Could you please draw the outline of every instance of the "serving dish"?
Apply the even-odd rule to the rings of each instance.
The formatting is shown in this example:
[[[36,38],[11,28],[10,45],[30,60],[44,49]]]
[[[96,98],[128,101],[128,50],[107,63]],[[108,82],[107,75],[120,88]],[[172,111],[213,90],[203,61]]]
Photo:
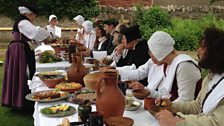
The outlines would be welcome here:
[[[33,93],[28,94],[24,97],[28,100],[38,102],[51,102],[60,100],[65,99],[70,95],[69,92],[63,91],[62,91],[46,90],[45,91],[41,91]],[[49,93],[53,93],[52,92],[58,92],[54,94],[53,95],[52,97],[52,95],[48,95]],[[43,96],[44,97],[39,97],[39,96]],[[59,94],[59,97],[58,95],[59,92]],[[48,96],[50,97],[47,97]]]
[[[128,111],[134,111],[140,108],[141,105],[142,107],[142,103],[139,101],[135,100],[133,101],[129,104],[126,104],[125,106],[125,110]]]
[[[132,126],[134,124],[134,120],[130,118],[126,117],[111,117],[105,120],[105,122],[106,126]]]
[[[68,98],[67,100],[72,103],[79,104],[86,100],[90,101],[92,103],[90,104],[95,104],[96,100],[96,93],[91,91],[81,91],[77,92]]]
[[[76,108],[72,106],[66,105],[53,105],[55,106],[46,107],[40,110],[41,113],[46,116],[51,117],[62,117],[74,114],[75,112],[76,114]]]
[[[80,83],[70,82],[71,83],[65,82],[63,82],[55,86],[55,88],[60,90],[61,91],[68,91],[70,93],[74,93],[74,92],[79,90],[83,87],[82,86]]]

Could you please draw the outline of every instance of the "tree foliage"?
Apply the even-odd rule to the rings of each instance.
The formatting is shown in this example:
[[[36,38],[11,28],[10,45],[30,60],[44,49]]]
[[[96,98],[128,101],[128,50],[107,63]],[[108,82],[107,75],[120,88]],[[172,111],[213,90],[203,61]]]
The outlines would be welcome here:
[[[59,19],[62,18],[66,17],[70,19],[74,18],[75,16],[79,14],[83,15],[87,19],[98,15],[99,11],[97,0],[33,0],[34,2],[32,3],[38,5],[39,15],[47,17],[52,14],[56,14]],[[18,15],[18,6],[21,5],[21,0],[0,0],[0,13],[4,14],[7,16],[8,16],[13,19]],[[22,0],[24,1],[28,1],[30,2],[32,0]]]

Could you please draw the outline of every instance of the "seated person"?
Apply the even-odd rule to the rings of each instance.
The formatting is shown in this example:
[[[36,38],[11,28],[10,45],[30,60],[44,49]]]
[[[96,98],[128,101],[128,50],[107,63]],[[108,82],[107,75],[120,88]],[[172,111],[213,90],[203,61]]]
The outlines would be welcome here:
[[[84,21],[82,25],[83,27],[84,33],[82,34],[80,34],[80,40],[79,42],[87,48],[91,50],[93,50],[94,44],[96,38],[96,34],[93,28],[93,23],[91,21],[87,20],[85,21]]]
[[[151,37],[148,41],[149,51],[151,58],[145,64],[141,66],[137,69],[133,68],[126,69],[117,67],[121,76],[121,80],[125,81],[130,80],[140,80],[148,76],[148,84],[147,88],[150,92],[150,96],[155,98],[159,97],[157,90],[165,90],[164,94],[159,94],[163,97],[170,97],[169,93],[172,95],[171,100],[180,101],[189,101],[194,99],[195,95],[196,84],[198,83],[201,78],[200,70],[197,65],[197,62],[192,58],[186,54],[183,54],[179,52],[174,50],[174,46],[175,42],[171,36],[167,33],[162,31],[156,31]],[[138,82],[133,82],[130,86],[135,89],[143,89],[145,88],[142,84]]]
[[[195,100],[190,102],[177,102],[171,104],[169,100],[162,99],[169,105],[177,111],[176,118],[170,111],[164,110],[159,112],[155,115],[159,122],[160,126],[223,126],[224,122],[223,118],[224,116],[224,91],[223,93],[224,85],[224,54],[224,49],[223,51],[224,45],[224,31],[219,30],[215,28],[209,28],[205,30],[203,37],[200,39],[199,48],[197,49],[199,60],[199,66],[208,70],[209,74],[205,77],[202,84],[202,88],[199,94]]]
[[[113,39],[112,44],[115,46],[117,46],[122,43],[122,39],[123,35],[124,34],[120,33],[120,31],[129,27],[127,24],[118,24],[115,29],[114,33],[113,34]],[[100,64],[110,65],[112,66],[116,66],[116,61],[115,63],[116,57],[115,59],[116,55],[116,49],[114,49],[112,53],[109,55],[100,59]],[[125,52],[125,49],[122,51]]]
[[[120,31],[123,34],[122,39],[122,44],[119,45],[115,48],[116,52],[116,66],[119,67],[125,66],[134,64],[137,68],[147,62],[150,57],[148,54],[148,49],[147,42],[143,39],[139,29],[139,26],[135,25],[137,26],[132,26],[128,28],[124,29]],[[125,48],[125,52],[123,51]]]
[[[106,34],[106,32],[103,28],[103,23],[102,21],[98,21],[94,24],[96,24],[95,27],[96,35],[96,39],[94,43],[94,47],[93,50],[87,49],[86,51],[82,52],[82,55],[88,57],[90,56],[96,59],[100,59],[99,58],[107,56],[107,53],[106,48],[109,40]],[[99,23],[100,22],[102,23]]]
[[[49,25],[46,26],[46,28],[50,33],[50,35],[51,39],[55,39],[54,40],[58,38],[61,38],[61,28],[55,25],[59,24],[58,23],[57,17],[54,15],[50,15],[49,18]]]

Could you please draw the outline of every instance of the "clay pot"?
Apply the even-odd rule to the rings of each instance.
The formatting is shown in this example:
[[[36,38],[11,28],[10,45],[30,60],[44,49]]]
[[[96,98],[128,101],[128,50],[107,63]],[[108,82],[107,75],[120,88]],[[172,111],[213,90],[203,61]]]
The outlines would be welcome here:
[[[60,75],[55,75],[54,74],[55,78],[48,78],[40,77],[40,81],[41,79],[45,85],[49,88],[55,88],[56,85],[62,83],[60,82],[64,81],[64,76]],[[49,74],[48,76],[50,76]]]
[[[83,77],[88,73],[88,69],[82,64],[82,58],[81,54],[79,54],[75,53],[77,54],[72,54],[72,65],[68,68],[67,72],[68,82],[76,82],[82,84],[84,87]]]
[[[97,111],[103,114],[103,116],[104,120],[110,117],[122,116],[124,112],[125,106],[125,100],[124,96],[118,87],[118,75],[116,70],[109,70],[111,71],[106,71],[101,74],[103,74],[99,79],[99,83],[98,81],[97,87],[96,94],[97,92],[96,103],[96,107]]]

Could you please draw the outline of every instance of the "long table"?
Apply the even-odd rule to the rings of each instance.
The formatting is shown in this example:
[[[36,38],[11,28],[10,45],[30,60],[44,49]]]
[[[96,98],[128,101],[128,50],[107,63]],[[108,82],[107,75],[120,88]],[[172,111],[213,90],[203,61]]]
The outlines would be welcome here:
[[[78,105],[76,104],[71,103],[64,100],[59,101],[47,103],[42,103],[36,102],[34,108],[35,106],[35,110],[33,114],[34,121],[34,125],[37,126],[56,126],[59,124],[61,124],[62,120],[65,117],[47,117],[42,114],[41,114],[40,110],[45,107],[48,107],[57,104],[67,104],[72,106],[76,108],[77,110]],[[134,111],[125,111],[123,115],[123,116],[132,118],[134,121],[134,126],[159,126],[158,122],[148,111],[144,110],[144,103],[142,99],[141,101],[143,104],[138,110]],[[34,92],[45,90],[49,90],[49,88],[45,86],[45,85],[38,77],[34,77],[32,81],[28,83],[31,91]],[[71,121],[69,122],[77,122],[78,120],[78,114],[77,112],[74,114],[66,117]],[[96,111],[96,109],[95,105],[92,105],[92,110],[95,111]]]

